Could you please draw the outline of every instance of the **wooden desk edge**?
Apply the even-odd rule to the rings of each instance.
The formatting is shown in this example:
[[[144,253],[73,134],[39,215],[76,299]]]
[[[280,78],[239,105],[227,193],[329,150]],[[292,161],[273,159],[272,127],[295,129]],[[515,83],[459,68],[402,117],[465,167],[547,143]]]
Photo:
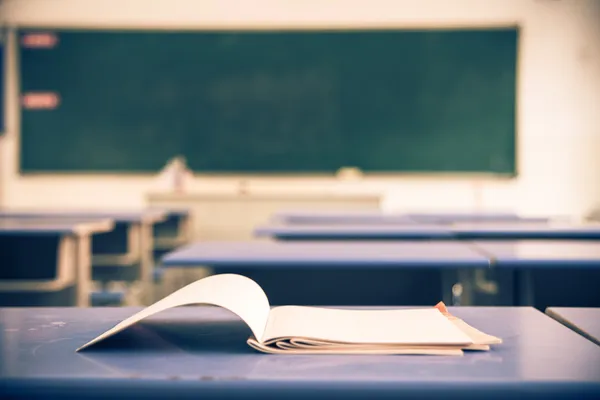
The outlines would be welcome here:
[[[166,210],[158,210],[152,209],[154,210],[149,210],[144,212],[142,216],[141,221],[143,223],[150,224],[154,224],[165,221],[168,217],[168,211]]]
[[[96,234],[109,232],[113,230],[115,226],[115,221],[111,219],[104,219],[100,220],[91,220],[88,222],[75,223],[74,233],[79,236]]]

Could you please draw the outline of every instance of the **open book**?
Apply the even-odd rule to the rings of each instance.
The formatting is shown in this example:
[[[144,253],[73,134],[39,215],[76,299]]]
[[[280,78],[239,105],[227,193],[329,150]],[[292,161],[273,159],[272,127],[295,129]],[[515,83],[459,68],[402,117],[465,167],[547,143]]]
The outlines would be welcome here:
[[[121,322],[114,327],[76,350],[84,349],[117,333],[152,315],[174,307],[193,304],[205,304],[223,307],[239,316],[249,327],[253,336],[246,342],[257,351],[274,354],[413,354],[462,355],[464,350],[490,350],[490,345],[501,343],[500,339],[483,333],[450,315],[443,305],[421,309],[410,309],[360,310],[294,306],[270,307],[267,296],[257,283],[246,277],[234,274],[221,274],[204,278],[186,286]]]

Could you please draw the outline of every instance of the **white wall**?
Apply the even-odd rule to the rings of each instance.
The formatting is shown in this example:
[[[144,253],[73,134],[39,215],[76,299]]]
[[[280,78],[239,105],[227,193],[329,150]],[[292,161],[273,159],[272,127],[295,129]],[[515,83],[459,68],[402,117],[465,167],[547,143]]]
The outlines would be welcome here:
[[[401,205],[408,208],[478,207],[495,208],[512,208],[524,213],[583,214],[600,201],[600,27],[600,2],[591,0],[251,0],[5,0],[0,6],[0,19],[12,26],[88,26],[189,28],[244,27],[378,26],[399,27],[518,25],[522,26],[518,73],[518,179],[512,180],[421,177],[369,178],[364,183],[338,183],[326,190],[379,191],[391,185],[402,194]],[[10,49],[9,70],[8,132],[0,141],[0,201],[3,205],[27,207],[45,206],[126,207],[140,204],[152,181],[148,176],[18,176],[18,145],[19,137],[17,73],[14,62],[14,49]],[[332,180],[311,178],[283,179],[252,177],[249,188],[256,191],[323,190]],[[206,177],[195,184],[197,190],[234,191],[236,180]]]

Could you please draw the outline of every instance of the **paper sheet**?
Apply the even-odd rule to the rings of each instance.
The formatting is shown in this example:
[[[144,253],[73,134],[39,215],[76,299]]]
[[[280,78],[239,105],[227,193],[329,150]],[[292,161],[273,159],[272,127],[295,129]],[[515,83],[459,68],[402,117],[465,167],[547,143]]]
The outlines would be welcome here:
[[[489,345],[502,343],[502,339],[485,333],[467,324],[467,323],[451,314],[443,302],[439,302],[435,307],[458,328],[466,334],[472,339],[473,343],[469,348],[475,350],[482,348],[488,350]]]
[[[366,343],[375,344],[392,343],[421,345],[425,344],[448,345],[468,345],[473,343],[470,337],[463,332],[437,309],[433,308],[404,310],[361,310],[339,309],[293,306],[283,306],[272,309],[262,342],[277,338],[308,338],[341,343]]]
[[[323,348],[315,347],[315,349],[295,349],[284,346],[280,348],[272,346],[266,346],[250,338],[247,343],[253,348],[259,351],[270,354],[299,354],[304,355],[311,354],[315,355],[318,354],[325,355],[323,354],[337,355],[341,354],[370,355],[446,355],[459,356],[463,355],[463,351],[459,348],[452,348],[446,349],[431,347],[433,348],[418,348],[395,346],[386,347],[382,346],[371,346],[364,348],[348,348],[341,346],[338,348]]]
[[[263,337],[269,315],[270,307],[267,297],[261,287],[254,281],[244,276],[233,274],[223,274],[207,277],[186,286],[121,322],[111,329],[76,350],[82,350],[115,334],[156,313],[175,307],[193,304],[208,304],[222,307],[238,315],[250,328],[255,337],[259,338]]]

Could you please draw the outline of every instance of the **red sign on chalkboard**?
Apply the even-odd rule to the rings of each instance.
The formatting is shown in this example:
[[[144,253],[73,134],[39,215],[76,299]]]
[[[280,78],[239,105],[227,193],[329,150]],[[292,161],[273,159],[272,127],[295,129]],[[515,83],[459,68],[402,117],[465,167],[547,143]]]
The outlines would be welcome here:
[[[37,32],[35,33],[26,33],[22,35],[21,40],[21,45],[26,48],[51,48],[55,47],[58,42],[58,38],[56,34],[52,33],[42,32]]]
[[[22,97],[22,104],[24,108],[29,110],[36,109],[53,109],[57,108],[60,102],[60,98],[58,94],[54,92],[27,92]]]

